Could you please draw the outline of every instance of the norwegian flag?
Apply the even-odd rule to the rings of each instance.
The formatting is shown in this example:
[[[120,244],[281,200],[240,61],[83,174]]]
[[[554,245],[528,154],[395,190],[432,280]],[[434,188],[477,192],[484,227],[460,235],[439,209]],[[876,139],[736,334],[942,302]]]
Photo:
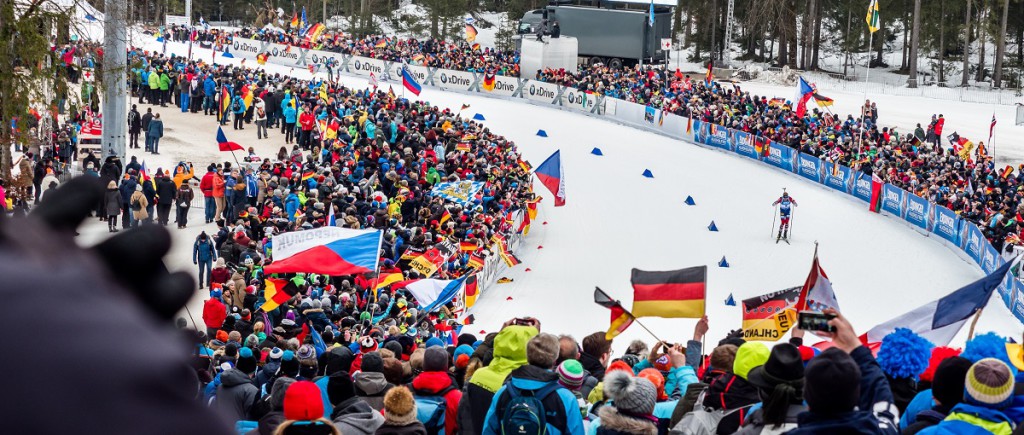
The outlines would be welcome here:
[[[993,114],[990,125],[990,132],[989,136],[988,141],[991,144],[992,139],[994,131],[994,129],[997,123],[996,117],[994,112]]]

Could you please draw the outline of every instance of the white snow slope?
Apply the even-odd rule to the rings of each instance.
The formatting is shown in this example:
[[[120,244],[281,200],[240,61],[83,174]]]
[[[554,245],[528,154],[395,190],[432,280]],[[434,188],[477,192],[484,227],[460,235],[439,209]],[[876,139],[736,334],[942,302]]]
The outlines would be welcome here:
[[[561,110],[424,88],[420,99],[456,110],[464,103],[472,105],[463,115],[484,114],[486,126],[516,141],[524,156],[536,166],[560,148],[567,186],[567,205],[557,209],[543,186],[536,182],[536,190],[546,197],[530,233],[516,253],[524,263],[499,275],[514,278],[514,283],[489,285],[472,309],[477,322],[465,330],[475,333],[496,331],[505,320],[520,315],[540,318],[544,332],[573,334],[577,339],[608,327],[608,311],[591,302],[595,285],[630,305],[630,269],[665,270],[708,264],[707,310],[712,328],[707,336],[712,344],[742,323],[740,308],[723,305],[729,293],[738,300],[802,284],[809,270],[815,241],[819,242],[821,263],[834,285],[842,311],[851,319],[857,333],[952,291],[982,276],[979,268],[955,250],[917,232],[901,220],[869,213],[866,203],[755,161]],[[200,166],[230,157],[216,152],[213,143],[216,127],[210,118],[162,108],[170,138],[164,138],[159,159],[147,154],[149,168],[186,159]],[[777,244],[771,235],[774,201],[785,187],[799,204],[794,213],[792,245]],[[201,210],[193,210],[189,229],[174,232],[176,246],[168,258],[170,267],[194,269],[190,262],[192,241],[201,228],[211,232],[212,225],[201,225]],[[1019,338],[1023,329],[996,297],[982,315],[977,328]],[[641,319],[663,339],[679,343],[692,338],[693,319]],[[271,140],[256,141],[251,127],[240,133],[226,129],[229,138],[268,156],[283,144],[278,131]],[[636,324],[616,340],[616,349],[622,351],[631,339],[653,340]],[[83,233],[83,241],[105,238],[105,228],[95,221]],[[189,306],[197,321],[206,292],[199,291]],[[344,85],[366,87],[364,78],[344,77]],[[171,42],[167,49],[183,55],[185,47]],[[287,68],[267,65],[268,72],[288,73]],[[716,264],[725,255],[732,267],[720,268]],[[603,158],[589,154],[593,146],[602,148]],[[706,227],[713,219],[720,231],[711,233]],[[692,195],[697,206],[684,205],[686,195]],[[644,168],[653,171],[654,179],[641,177]],[[546,129],[549,138],[535,136],[537,129]],[[922,111],[922,106],[900,109],[909,113]],[[953,343],[964,343],[966,327]],[[309,72],[296,70],[291,73],[306,78]],[[196,50],[208,60],[210,51]],[[146,48],[158,49],[160,45],[150,42]],[[222,59],[237,65],[240,59]]]

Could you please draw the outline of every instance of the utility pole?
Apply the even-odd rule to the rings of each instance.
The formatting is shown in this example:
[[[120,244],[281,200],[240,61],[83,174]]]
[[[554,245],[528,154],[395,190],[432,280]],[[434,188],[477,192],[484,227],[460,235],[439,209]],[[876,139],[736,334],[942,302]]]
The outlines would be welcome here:
[[[104,58],[102,67],[103,95],[102,113],[103,117],[102,153],[103,157],[116,156],[124,160],[125,153],[127,121],[127,88],[126,84],[127,58],[127,23],[126,16],[127,2],[119,1],[105,2],[104,36]]]

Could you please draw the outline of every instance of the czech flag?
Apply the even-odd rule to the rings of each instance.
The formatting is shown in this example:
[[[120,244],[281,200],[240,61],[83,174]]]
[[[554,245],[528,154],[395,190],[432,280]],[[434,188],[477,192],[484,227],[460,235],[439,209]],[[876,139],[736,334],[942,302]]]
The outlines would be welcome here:
[[[422,90],[422,86],[419,84],[408,70],[407,68],[403,67],[402,70],[402,77],[404,87],[415,95],[419,96]]]
[[[217,138],[218,145],[221,152],[230,151],[241,151],[245,149],[242,146],[236,142],[228,141],[221,127],[218,127]]]
[[[544,186],[548,188],[555,196],[555,207],[564,206],[566,197],[565,190],[565,186],[564,173],[560,159],[560,150],[557,150],[536,169],[535,174]]]
[[[359,230],[328,226],[305,231],[288,232],[273,236],[272,243],[274,247],[273,263],[265,267],[265,274],[281,273],[315,273],[336,276],[366,273],[376,270],[379,259],[378,254],[382,240],[382,232],[375,230]]]
[[[955,291],[872,328],[859,338],[865,344],[880,343],[886,335],[901,327],[910,329],[937,346],[947,346],[977,310],[985,307],[995,289],[1004,282],[1004,278],[1017,261],[1012,259],[988,275]]]
[[[794,101],[798,102],[796,106],[796,113],[798,117],[802,117],[806,114],[808,101],[813,98],[815,92],[812,86],[805,81],[801,76],[798,80],[797,92]]]
[[[701,318],[705,313],[705,299],[707,266],[699,266],[679,270],[651,272],[632,268],[631,281],[634,290],[633,313],[635,317],[690,318]]]

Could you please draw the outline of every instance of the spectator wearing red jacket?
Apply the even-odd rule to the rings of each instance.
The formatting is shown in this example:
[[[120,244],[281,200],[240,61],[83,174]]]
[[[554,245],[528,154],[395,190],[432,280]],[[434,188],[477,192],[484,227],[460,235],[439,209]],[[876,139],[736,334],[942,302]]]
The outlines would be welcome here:
[[[207,169],[208,171],[201,179],[199,186],[205,200],[205,222],[209,223],[213,222],[216,209],[216,204],[213,195],[214,185],[213,181],[215,176],[215,167],[211,164]]]
[[[308,150],[311,139],[312,130],[313,130],[315,122],[315,117],[309,110],[304,108],[299,118],[299,122],[301,131],[299,138],[298,145],[302,147],[304,150]]]
[[[221,290],[215,290],[210,293],[211,297],[205,302],[202,316],[207,328],[207,333],[209,337],[214,337],[218,329],[222,326],[224,321],[227,316],[227,309],[225,305],[221,300]]]

